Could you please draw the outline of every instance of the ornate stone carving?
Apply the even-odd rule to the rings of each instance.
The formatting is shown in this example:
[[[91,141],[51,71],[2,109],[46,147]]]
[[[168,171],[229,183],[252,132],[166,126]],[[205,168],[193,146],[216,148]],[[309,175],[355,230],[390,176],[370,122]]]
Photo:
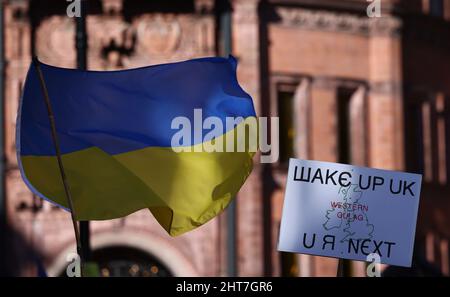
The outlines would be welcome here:
[[[68,18],[65,16],[53,16],[43,21],[36,31],[36,52],[38,56],[43,62],[64,67],[75,67],[74,63],[76,54],[75,47],[75,25],[72,19]]]
[[[378,81],[376,82],[372,82],[369,84],[370,92],[376,94],[383,94],[388,95],[401,93],[402,92],[402,88],[400,84],[393,81]]]
[[[94,17],[88,17],[89,54],[89,68],[94,69],[106,69],[111,70],[123,67],[124,60],[134,52],[135,46],[135,33],[131,27],[120,19],[115,17],[102,18]]]
[[[103,11],[110,15],[115,15],[119,14],[122,10],[123,6],[123,0],[102,0],[102,5]]]
[[[396,36],[400,34],[401,22],[398,18],[392,16],[388,16],[380,18],[371,18],[364,16],[360,17],[352,14],[344,13],[336,13],[332,12],[311,10],[300,8],[296,8],[276,7],[275,11],[281,19],[281,24],[288,26],[296,26],[311,30],[332,31],[352,34],[375,35],[385,35]]]
[[[136,25],[136,30],[138,38],[137,50],[143,52],[147,53],[150,55],[166,55],[175,52],[179,47],[181,39],[181,27],[178,19],[173,15],[154,14],[156,15],[147,15],[140,18]]]

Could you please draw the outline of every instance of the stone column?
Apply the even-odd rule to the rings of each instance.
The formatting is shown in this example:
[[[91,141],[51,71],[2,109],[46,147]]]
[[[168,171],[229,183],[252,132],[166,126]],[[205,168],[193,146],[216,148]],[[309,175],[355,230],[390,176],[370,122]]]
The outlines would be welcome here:
[[[261,276],[264,272],[264,263],[263,248],[264,242],[262,208],[263,196],[261,178],[261,167],[258,156],[254,160],[254,168],[252,173],[239,193],[237,200],[238,240],[238,276]],[[259,36],[258,0],[234,0],[232,3],[233,7],[232,26],[232,34],[233,54],[238,58],[238,80],[244,90],[252,96],[257,114],[260,115],[260,91]]]
[[[28,1],[15,1],[5,5],[5,24],[4,28],[5,42],[5,108],[4,112],[5,138],[5,151],[8,167],[16,167],[17,163],[15,147],[15,128],[18,105],[27,71],[31,61],[31,48],[30,44],[31,40],[31,26],[28,17]]]
[[[337,114],[336,110],[337,92],[337,84],[333,79],[320,77],[313,80],[311,88],[311,127],[310,131],[311,135],[311,154],[310,159],[322,161],[337,162]],[[312,264],[308,271],[307,267],[304,267],[304,272],[314,276],[336,276],[338,260],[331,258],[315,256],[312,259]]]
[[[359,86],[351,97],[350,100],[349,112],[350,118],[350,131],[351,161],[352,165],[367,166],[367,124],[366,101],[366,96],[367,92],[365,86]]]
[[[337,86],[334,80],[327,78],[314,78],[311,89],[311,130],[311,154],[310,158],[314,160],[336,162],[337,160],[337,114],[336,110],[337,92]]]
[[[372,19],[369,24],[370,34],[370,62],[369,77],[370,91],[368,96],[369,108],[369,140],[371,149],[369,157],[369,166],[377,168],[394,169],[400,170],[404,168],[403,127],[403,117],[402,94],[401,40],[398,32],[401,24],[397,18],[391,17],[384,17],[381,19]]]

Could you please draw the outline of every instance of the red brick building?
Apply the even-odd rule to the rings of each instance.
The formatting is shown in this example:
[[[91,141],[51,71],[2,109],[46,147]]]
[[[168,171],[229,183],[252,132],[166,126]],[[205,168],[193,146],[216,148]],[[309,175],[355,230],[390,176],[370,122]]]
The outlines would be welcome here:
[[[286,174],[286,160],[291,156],[312,159],[423,173],[424,179],[420,208],[413,269],[385,272],[413,274],[449,273],[450,203],[449,177],[450,169],[450,0],[381,0],[381,18],[369,18],[365,12],[369,2],[361,0],[233,0],[231,4],[231,51],[239,59],[238,76],[243,88],[252,95],[259,116],[280,116],[280,161],[274,164],[256,164],[253,172],[236,199],[236,256],[233,263],[240,276],[281,275],[336,275],[336,259],[277,253],[276,248]],[[67,253],[75,250],[70,218],[68,214],[33,196],[22,181],[17,166],[14,138],[16,113],[23,83],[32,56],[36,55],[45,63],[63,67],[76,67],[75,20],[65,15],[68,2],[52,0],[9,0],[4,2],[5,77],[4,116],[6,168],[5,175],[7,218],[14,235],[12,239],[17,258],[11,258],[17,275],[36,275],[36,264],[24,251],[33,250],[42,260],[49,275],[61,275],[65,270]],[[148,1],[136,0],[89,0],[87,23],[88,37],[88,68],[100,70],[127,68],[221,54],[224,26],[220,15],[223,1],[205,0]],[[223,215],[194,231],[176,238],[168,237],[146,209],[125,218],[91,223],[93,257],[102,264],[102,274],[219,276],[228,274],[229,258],[227,216]],[[364,263],[353,262],[353,275],[364,275]]]

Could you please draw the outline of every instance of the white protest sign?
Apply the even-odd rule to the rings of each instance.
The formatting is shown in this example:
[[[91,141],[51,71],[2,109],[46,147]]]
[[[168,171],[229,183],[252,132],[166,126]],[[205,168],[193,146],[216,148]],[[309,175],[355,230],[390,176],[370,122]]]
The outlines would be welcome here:
[[[278,250],[284,251],[365,261],[368,255],[374,253],[380,256],[381,263],[409,267],[411,265],[421,185],[421,175],[325,162],[290,159],[280,232]]]

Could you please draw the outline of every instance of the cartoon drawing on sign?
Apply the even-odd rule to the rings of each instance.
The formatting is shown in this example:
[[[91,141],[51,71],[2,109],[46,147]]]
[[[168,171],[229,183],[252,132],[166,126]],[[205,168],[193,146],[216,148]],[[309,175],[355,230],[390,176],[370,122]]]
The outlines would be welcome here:
[[[371,239],[374,231],[374,225],[370,224],[368,218],[367,213],[369,209],[368,205],[362,203],[363,192],[357,184],[350,184],[349,186],[340,188],[338,192],[338,201],[331,201],[331,209],[328,209],[325,216],[327,220],[323,225],[324,229],[328,231],[342,231],[340,232],[335,232],[339,235],[343,235],[344,237],[340,239],[340,242],[344,242],[350,239],[358,240],[359,239]]]

